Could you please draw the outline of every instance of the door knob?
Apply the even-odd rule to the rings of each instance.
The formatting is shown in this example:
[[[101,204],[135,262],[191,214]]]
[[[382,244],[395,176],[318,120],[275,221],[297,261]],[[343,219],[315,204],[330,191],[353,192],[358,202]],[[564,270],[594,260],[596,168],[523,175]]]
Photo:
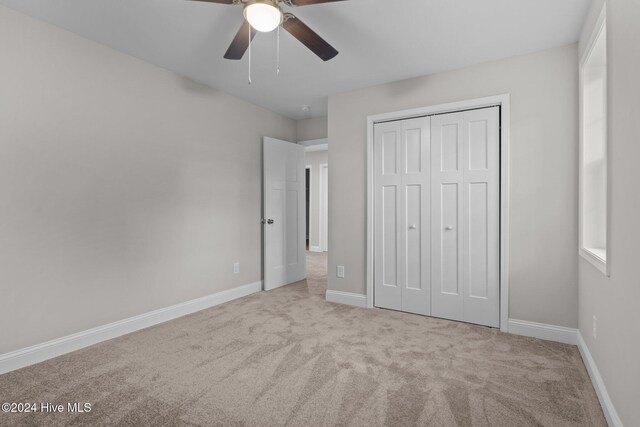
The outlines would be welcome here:
[[[409,227],[409,229],[413,229],[412,230],[417,228],[417,227],[415,224],[411,224]]]
[[[267,219],[267,224],[271,225],[272,224],[274,223],[274,220],[272,219]]]
[[[450,226],[446,226],[445,229],[446,230],[451,231],[449,230],[453,230],[453,226],[449,225]]]

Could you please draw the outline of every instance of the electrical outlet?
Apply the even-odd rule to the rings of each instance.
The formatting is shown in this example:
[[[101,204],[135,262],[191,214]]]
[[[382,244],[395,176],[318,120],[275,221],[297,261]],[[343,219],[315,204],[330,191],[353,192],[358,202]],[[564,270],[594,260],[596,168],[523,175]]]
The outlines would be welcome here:
[[[344,278],[345,276],[345,267],[343,266],[338,265],[337,268],[336,274],[338,278]]]
[[[593,338],[596,339],[597,339],[597,318],[594,314],[593,319]]]
[[[234,274],[239,274],[240,270],[240,264],[239,262],[235,262],[233,265],[233,270]]]

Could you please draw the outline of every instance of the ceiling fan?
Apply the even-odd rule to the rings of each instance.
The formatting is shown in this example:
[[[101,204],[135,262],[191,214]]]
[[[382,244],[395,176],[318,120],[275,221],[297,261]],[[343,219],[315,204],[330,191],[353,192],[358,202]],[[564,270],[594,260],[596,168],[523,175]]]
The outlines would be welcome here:
[[[324,61],[328,61],[337,55],[338,51],[294,15],[288,12],[283,12],[281,8],[282,4],[292,7],[318,4],[346,0],[193,0],[213,3],[243,6],[244,21],[223,58],[237,60],[241,59],[255,36],[256,32],[271,32],[280,26],[288,32]]]

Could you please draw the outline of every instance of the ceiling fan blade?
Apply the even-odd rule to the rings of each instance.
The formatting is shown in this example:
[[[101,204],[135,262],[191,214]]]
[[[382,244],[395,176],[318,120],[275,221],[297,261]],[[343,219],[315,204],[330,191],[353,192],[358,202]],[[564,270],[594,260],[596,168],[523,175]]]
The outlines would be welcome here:
[[[227,59],[238,60],[242,58],[245,52],[249,46],[250,41],[249,36],[249,30],[251,30],[251,39],[252,41],[256,34],[256,30],[252,28],[248,22],[244,19],[243,23],[237,33],[224,56]]]
[[[214,3],[225,4],[234,4],[234,0],[190,0],[193,1],[197,1]]]
[[[283,28],[292,35],[324,61],[327,61],[335,57],[339,52],[329,44],[310,28],[295,16],[287,12],[284,17]]]
[[[290,0],[292,5],[297,6],[302,6],[318,4],[325,3],[340,1],[346,1],[344,0]]]

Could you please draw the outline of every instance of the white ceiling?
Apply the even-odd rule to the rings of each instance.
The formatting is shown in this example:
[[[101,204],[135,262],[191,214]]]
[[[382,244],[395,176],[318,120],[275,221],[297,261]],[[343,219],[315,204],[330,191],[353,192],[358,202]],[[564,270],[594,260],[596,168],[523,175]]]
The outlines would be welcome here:
[[[247,85],[248,67],[247,55],[240,61],[224,60],[223,55],[242,21],[242,7],[183,0],[0,0],[2,4],[170,70],[293,118],[327,115],[327,95],[387,82],[464,67],[474,64],[569,44],[576,41],[591,0],[354,0],[295,8],[291,11],[341,52],[334,60],[324,63],[286,32],[281,32],[281,73],[276,77],[276,33],[258,34],[252,47],[253,85]],[[301,105],[310,105],[310,112],[301,111]]]

